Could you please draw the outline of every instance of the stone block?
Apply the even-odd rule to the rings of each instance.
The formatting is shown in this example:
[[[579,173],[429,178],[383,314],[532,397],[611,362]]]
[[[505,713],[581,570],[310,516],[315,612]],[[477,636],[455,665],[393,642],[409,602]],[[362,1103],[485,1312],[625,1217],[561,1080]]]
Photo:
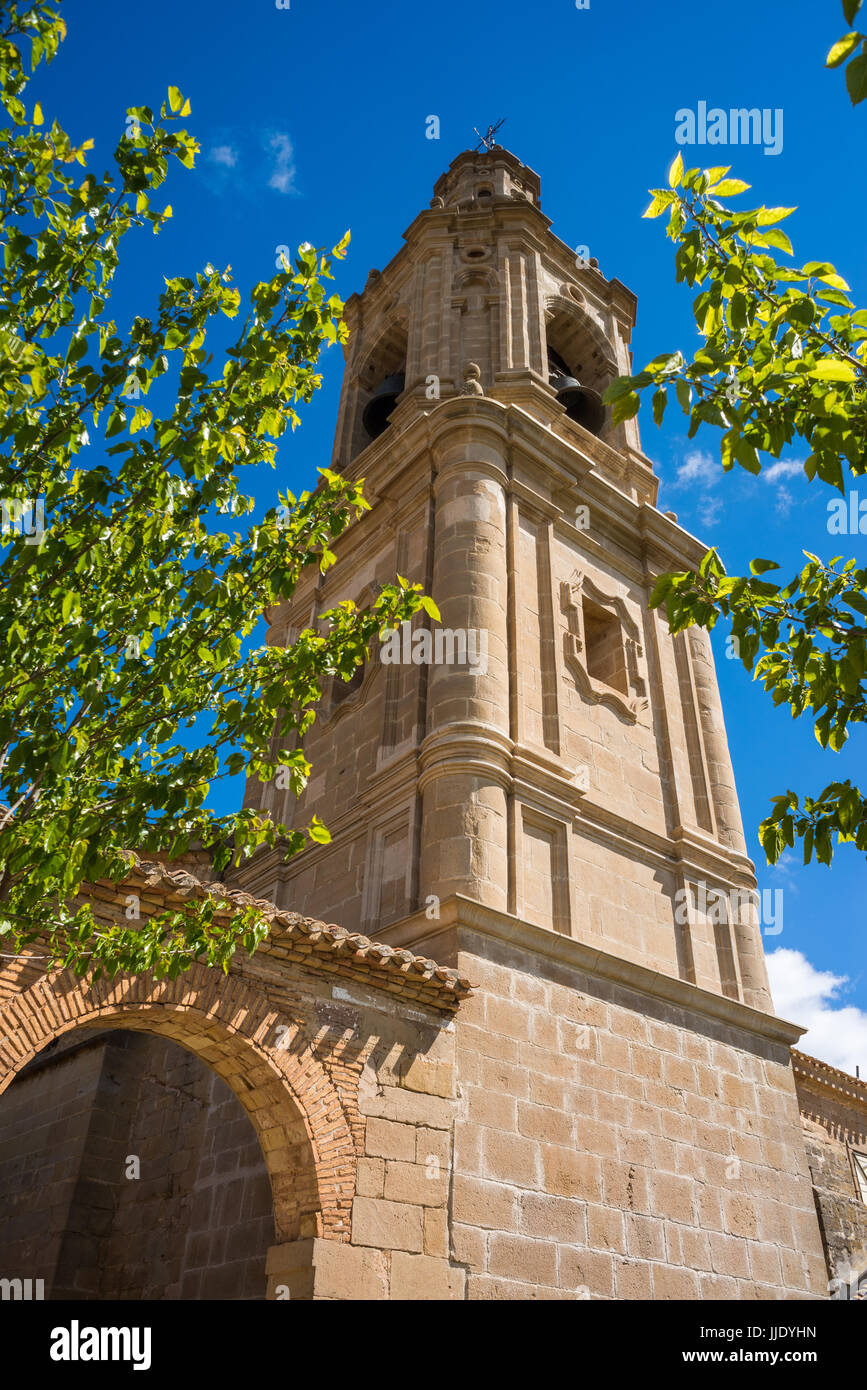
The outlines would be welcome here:
[[[602,1168],[600,1160],[596,1155],[578,1152],[563,1147],[547,1146],[542,1151],[545,1191],[553,1195],[577,1197],[589,1202],[600,1202],[602,1195]]]
[[[448,1261],[422,1254],[410,1254],[395,1250],[391,1262],[391,1299],[396,1300],[415,1300],[442,1301],[463,1299],[465,1295],[466,1274],[464,1270],[451,1266]]]
[[[490,1239],[489,1268],[492,1275],[529,1282],[535,1285],[557,1286],[557,1247],[551,1243],[522,1236],[495,1232]]]
[[[665,1218],[691,1225],[694,1220],[694,1183],[688,1178],[665,1173],[654,1173],[651,1180],[651,1188],[654,1213],[661,1218]]]
[[[510,1135],[498,1130],[485,1130],[483,1136],[483,1168],[486,1177],[518,1186],[536,1186],[539,1174],[539,1145],[535,1142],[520,1136]]]
[[[649,1300],[652,1296],[651,1269],[649,1263],[620,1259],[614,1259],[615,1295],[618,1300],[630,1300],[634,1299]]]
[[[452,1247],[454,1259],[461,1264],[465,1265],[472,1271],[481,1271],[487,1267],[487,1243],[488,1237],[485,1231],[475,1226],[469,1226],[454,1222],[452,1226]]]
[[[512,1096],[473,1085],[463,1088],[467,1118],[476,1124],[492,1128],[515,1132],[518,1127],[517,1117],[518,1105],[516,1099]]]
[[[415,1128],[408,1124],[402,1124],[383,1119],[372,1118],[367,1121],[365,1136],[365,1148],[368,1156],[409,1161],[415,1161],[417,1136]]]
[[[420,1206],[380,1199],[357,1197],[353,1200],[352,1215],[352,1241],[354,1245],[374,1247],[383,1250],[402,1250],[414,1253],[421,1253],[423,1249],[423,1214]]]
[[[558,1263],[558,1283],[560,1288],[578,1298],[609,1299],[614,1297],[614,1263],[611,1255],[604,1252],[563,1246],[559,1248]]]
[[[401,1085],[412,1091],[440,1097],[453,1097],[455,1093],[455,1065],[442,1061],[429,1061],[420,1057],[413,1059],[401,1076]]]
[[[431,1128],[450,1129],[454,1116],[454,1101],[427,1094],[416,1093],[401,1087],[386,1087],[379,1094],[369,1094],[364,1097],[365,1103],[363,1112],[368,1116],[410,1125],[424,1125]]]
[[[361,1158],[358,1162],[356,1185],[356,1195],[368,1197],[382,1197],[385,1177],[385,1160],[378,1158]]]
[[[315,1243],[315,1298],[361,1301],[386,1300],[389,1295],[388,1257],[383,1251],[361,1248],[338,1241],[317,1239]]]
[[[425,1208],[424,1213],[423,1246],[425,1254],[445,1259],[449,1254],[449,1215],[447,1209],[443,1208]]]
[[[563,1146],[571,1144],[573,1125],[572,1117],[560,1110],[530,1103],[522,1103],[518,1106],[517,1117],[517,1128],[522,1136],[545,1143],[552,1143]],[[587,1145],[586,1139],[582,1141]]]
[[[446,1202],[449,1173],[433,1155],[430,1163],[423,1164],[392,1161],[386,1162],[384,1197],[389,1201],[406,1202],[423,1206],[440,1206]]]
[[[560,1243],[581,1244],[586,1240],[587,1228],[585,1203],[580,1200],[553,1196],[542,1193],[524,1193],[521,1199],[521,1233],[534,1238],[550,1240]]]
[[[694,1271],[664,1264],[653,1264],[652,1269],[653,1291],[653,1301],[680,1300],[696,1300],[699,1296],[699,1277]]]
[[[516,1230],[518,1217],[517,1194],[514,1189],[497,1182],[456,1174],[453,1186],[453,1219],[457,1222],[493,1230]]]

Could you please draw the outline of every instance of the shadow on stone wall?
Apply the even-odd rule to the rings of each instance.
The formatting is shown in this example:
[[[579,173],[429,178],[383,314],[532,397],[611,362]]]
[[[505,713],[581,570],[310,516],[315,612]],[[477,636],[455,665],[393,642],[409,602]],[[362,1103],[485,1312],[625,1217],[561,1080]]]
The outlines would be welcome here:
[[[253,1126],[230,1088],[196,1055],[167,1038],[141,1032],[82,1029],[63,1036],[35,1057],[0,1098],[0,1277],[43,1279],[45,1298],[110,1299],[265,1299],[265,1255],[275,1236],[270,1180]]]

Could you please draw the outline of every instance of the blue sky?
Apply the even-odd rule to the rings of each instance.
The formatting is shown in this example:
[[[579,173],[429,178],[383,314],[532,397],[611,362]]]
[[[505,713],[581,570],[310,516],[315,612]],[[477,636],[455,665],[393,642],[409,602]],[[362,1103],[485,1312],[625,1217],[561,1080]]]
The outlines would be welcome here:
[[[823,69],[824,54],[846,27],[837,0],[730,0],[723,9],[686,0],[594,0],[582,11],[570,0],[509,1],[474,7],[452,0],[416,5],[394,0],[363,7],[354,0],[292,0],[288,10],[269,0],[151,0],[147,7],[65,0],[68,40],[35,93],[75,138],[94,138],[93,164],[107,166],[130,104],[159,105],[170,83],[180,87],[193,104],[188,126],[203,146],[196,172],[171,174],[167,192],[175,219],[158,239],[141,232],[118,279],[115,315],[149,312],[165,274],[190,274],[208,261],[231,268],[242,294],[273,273],[278,245],[332,244],[350,227],[353,243],[336,283],[345,298],[398,251],[401,233],[429,201],[434,180],[487,123],[507,117],[499,139],[542,176],[542,205],[564,242],[587,246],[607,277],[618,277],[639,296],[639,320],[633,343],[636,367],[660,352],[695,344],[689,292],[674,285],[672,250],[660,222],[641,221],[648,187],[660,183],[675,152],[675,112],[699,105],[783,110],[782,149],[775,156],[756,146],[697,148],[686,163],[728,164],[754,187],[743,204],[798,205],[786,225],[799,260],[830,259],[849,282],[857,304],[867,305],[864,157],[867,106],[851,110],[841,73]],[[804,1045],[837,1064],[867,1072],[864,858],[843,849],[831,869],[802,866],[794,853],[774,872],[759,868],[760,886],[784,889],[783,933],[767,939],[779,1011],[812,1026]],[[826,557],[843,552],[866,562],[867,536],[831,538],[826,529],[828,490],[799,476],[797,448],[759,478],[721,474],[715,429],[688,442],[673,405],[660,432],[642,410],[643,444],[664,482],[660,499],[695,534],[718,545],[731,572],[761,554],[794,569],[804,547]],[[737,662],[725,659],[723,634],[715,642],[723,701],[751,855],[763,863],[754,831],[772,795],[788,787],[816,792],[835,776],[865,777],[864,733],[856,733],[841,756],[820,751],[809,726],[775,710]],[[303,488],[329,459],[342,367],[338,349],[324,356],[325,386],[297,433],[283,446],[279,473],[255,482],[264,508],[275,504],[277,487]],[[426,139],[426,117],[439,116],[440,140]]]

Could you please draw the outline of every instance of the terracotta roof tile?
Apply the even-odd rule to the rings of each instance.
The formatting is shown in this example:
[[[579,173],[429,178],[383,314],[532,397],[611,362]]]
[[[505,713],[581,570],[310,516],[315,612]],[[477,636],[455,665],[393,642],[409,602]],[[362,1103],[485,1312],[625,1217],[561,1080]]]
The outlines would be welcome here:
[[[217,921],[249,906],[257,907],[271,924],[270,934],[258,951],[298,960],[307,968],[321,968],[330,973],[344,968],[354,979],[368,977],[370,984],[450,1012],[473,990],[469,980],[456,970],[438,964],[435,960],[397,949],[341,927],[275,908],[274,904],[218,882],[203,882],[185,869],[173,869],[154,861],[143,860],[130,854],[128,875],[118,883],[103,879],[82,889],[82,897],[92,900],[97,911],[100,905],[117,906],[122,890],[134,889],[152,911],[182,906],[192,899],[209,897],[226,906],[216,912]]]

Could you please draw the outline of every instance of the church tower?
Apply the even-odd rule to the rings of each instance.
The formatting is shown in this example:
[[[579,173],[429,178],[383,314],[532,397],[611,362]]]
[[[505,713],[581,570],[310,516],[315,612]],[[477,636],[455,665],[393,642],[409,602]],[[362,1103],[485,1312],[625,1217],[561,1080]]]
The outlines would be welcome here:
[[[423,614],[347,683],[334,682],[304,743],[314,774],[300,804],[274,785],[251,788],[248,798],[289,823],[320,815],[333,838],[286,863],[266,852],[235,876],[237,884],[277,904],[458,967],[479,989],[456,1015],[456,1119],[449,1257],[466,1270],[470,1297],[522,1296],[520,1288],[609,1297],[804,1297],[824,1290],[824,1268],[788,1054],[800,1030],[772,1016],[759,922],[708,634],[696,628],[674,637],[647,599],[660,572],[696,567],[706,547],[655,506],[658,484],[633,420],[614,426],[600,396],[616,375],[628,373],[636,297],[553,233],[540,205],[540,178],[506,149],[460,153],[404,236],[404,246],[347,304],[350,337],[331,467],[364,483],[371,510],[338,541],[334,567],[304,580],[291,603],[270,613],[269,642],[286,643],[340,599],[366,604],[398,573],[422,584],[441,610],[441,624]]]
[[[698,628],[671,639],[663,616],[647,611],[647,597],[659,572],[696,565],[705,549],[654,505],[658,485],[634,420],[612,427],[600,395],[617,375],[628,372],[636,298],[554,236],[541,209],[539,177],[504,149],[461,154],[437,183],[431,205],[407,230],[404,249],[347,306],[350,335],[332,467],[364,481],[372,510],[338,546],[338,562],[320,583],[311,578],[288,607],[271,615],[270,642],[285,642],[341,597],[367,603],[396,572],[422,583],[440,608],[445,641],[406,641],[376,654],[350,683],[335,682],[306,745],[315,773],[296,811],[291,793],[265,788],[265,804],[283,819],[320,814],[334,838],[283,867],[257,860],[254,885],[285,905],[370,933],[456,894],[759,1008],[770,1007],[753,891],[709,643]]]

